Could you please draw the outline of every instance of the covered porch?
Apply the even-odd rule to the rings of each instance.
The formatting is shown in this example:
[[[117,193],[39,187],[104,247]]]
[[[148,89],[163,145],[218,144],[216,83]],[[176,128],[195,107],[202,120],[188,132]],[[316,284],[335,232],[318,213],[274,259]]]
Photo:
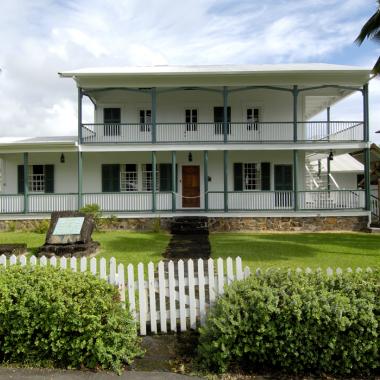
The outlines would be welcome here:
[[[253,214],[268,213],[284,213],[289,214],[324,211],[328,212],[369,211],[370,204],[364,188],[360,189],[350,180],[337,187],[333,183],[329,188],[310,187],[306,163],[307,151],[293,150],[179,150],[175,151],[95,152],[82,152],[48,153],[34,152],[19,154],[2,155],[3,172],[0,211],[2,215],[17,214],[46,214],[53,211],[76,210],[88,204],[98,204],[104,213],[117,215],[142,214],[162,215],[166,214],[245,213]]]

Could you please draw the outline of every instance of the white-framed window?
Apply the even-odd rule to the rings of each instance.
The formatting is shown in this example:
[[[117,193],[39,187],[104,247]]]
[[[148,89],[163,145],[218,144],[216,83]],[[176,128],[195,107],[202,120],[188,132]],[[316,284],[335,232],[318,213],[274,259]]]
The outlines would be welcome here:
[[[142,167],[142,190],[145,191],[152,191],[153,186],[152,169],[152,164],[143,164]],[[156,167],[156,191],[159,191],[159,182],[160,184],[158,165]]]
[[[186,108],[185,113],[186,131],[197,131],[198,127],[197,125],[198,121],[198,110],[196,109],[187,109]]]
[[[152,117],[151,110],[149,109],[140,109],[139,112],[140,132],[150,132],[151,130]]]
[[[252,131],[250,130],[257,131],[258,129],[258,125],[260,117],[260,113],[258,108],[247,108],[246,113],[247,126],[247,130]]]
[[[29,165],[29,174],[28,183],[29,191],[31,192],[40,193],[44,193],[45,191],[45,166],[43,165]]]
[[[135,164],[124,164],[126,165],[121,165],[120,178],[120,191],[123,192],[134,192],[138,191],[138,176],[137,165]]]
[[[260,190],[261,188],[261,179],[260,164],[256,163],[244,163],[243,166],[243,190]]]

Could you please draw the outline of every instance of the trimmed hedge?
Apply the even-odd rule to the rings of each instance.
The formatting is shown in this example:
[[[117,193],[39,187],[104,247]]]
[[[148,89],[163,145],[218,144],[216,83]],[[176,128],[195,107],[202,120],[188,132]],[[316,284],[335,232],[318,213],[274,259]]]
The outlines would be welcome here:
[[[125,364],[129,364],[135,356],[142,353],[139,344],[135,324],[130,313],[121,307],[118,292],[116,288],[90,274],[80,273],[48,267],[21,267],[17,265],[6,268],[0,268],[0,361],[21,363],[42,366],[51,365],[70,368],[82,367],[111,369],[119,372]]]
[[[379,272],[369,273],[345,273],[341,275],[328,276],[320,273],[288,275],[287,271],[272,271],[232,284],[226,291],[210,314],[205,326],[200,329],[200,340],[198,348],[198,357],[201,367],[217,372],[225,372],[237,367],[250,371],[265,367],[295,373],[328,373],[337,375],[368,374],[380,369],[380,342],[379,338],[380,308]]]

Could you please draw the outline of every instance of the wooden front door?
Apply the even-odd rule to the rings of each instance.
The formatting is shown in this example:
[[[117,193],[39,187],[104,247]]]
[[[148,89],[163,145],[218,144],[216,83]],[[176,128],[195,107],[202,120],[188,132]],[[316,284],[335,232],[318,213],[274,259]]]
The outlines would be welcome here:
[[[182,207],[200,207],[200,166],[182,166]]]

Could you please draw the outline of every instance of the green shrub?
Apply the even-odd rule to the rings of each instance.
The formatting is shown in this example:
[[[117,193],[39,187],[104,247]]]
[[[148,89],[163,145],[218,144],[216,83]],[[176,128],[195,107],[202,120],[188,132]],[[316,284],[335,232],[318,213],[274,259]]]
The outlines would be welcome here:
[[[36,222],[32,230],[32,232],[36,233],[45,234],[46,234],[49,228],[50,222],[47,220],[39,220],[41,221],[36,221]]]
[[[0,361],[22,363],[43,366],[50,365],[72,368],[82,367],[111,369],[118,372],[137,355],[141,354],[135,324],[129,312],[122,308],[116,288],[88,273],[79,273],[47,267],[21,267],[17,265],[0,270]]]
[[[80,212],[92,215],[94,221],[94,225],[96,230],[99,231],[99,230],[101,226],[101,220],[102,214],[100,206],[97,204],[88,204],[86,205],[80,209]]]
[[[291,275],[284,271],[272,271],[243,281],[234,283],[218,301],[208,318],[205,327],[200,329],[200,340],[198,348],[199,363],[203,367],[216,372],[224,372],[236,366],[250,371],[269,366],[273,368],[295,373],[320,372],[346,376],[359,373],[366,374],[379,369],[379,330],[380,308],[379,273],[347,273],[335,276],[328,276],[320,273]]]

